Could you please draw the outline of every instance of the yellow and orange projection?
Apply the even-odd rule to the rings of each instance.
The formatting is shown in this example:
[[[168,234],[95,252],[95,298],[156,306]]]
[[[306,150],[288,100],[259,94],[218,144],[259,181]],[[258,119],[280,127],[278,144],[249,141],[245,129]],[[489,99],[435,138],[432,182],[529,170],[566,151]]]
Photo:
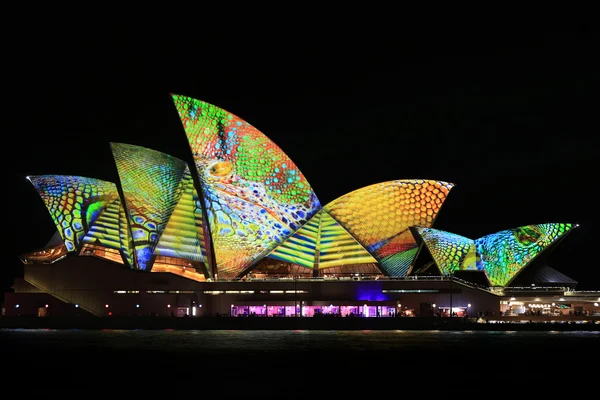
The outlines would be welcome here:
[[[383,182],[365,187],[346,194],[326,205],[324,209],[376,258],[385,274],[393,276],[405,276],[417,253],[418,245],[408,228],[415,225],[428,227],[432,225],[445,199],[454,185],[446,182],[420,179],[408,179]]]

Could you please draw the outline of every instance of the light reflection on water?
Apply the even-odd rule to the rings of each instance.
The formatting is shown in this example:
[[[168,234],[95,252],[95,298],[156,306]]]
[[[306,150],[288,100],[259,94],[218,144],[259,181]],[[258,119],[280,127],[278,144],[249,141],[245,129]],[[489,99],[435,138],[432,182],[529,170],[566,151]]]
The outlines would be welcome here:
[[[67,353],[76,351],[93,352],[97,349],[107,352],[127,351],[148,354],[154,352],[175,354],[179,352],[203,354],[213,354],[217,353],[234,355],[238,352],[253,354],[313,352],[349,355],[354,352],[409,354],[416,352],[453,354],[468,353],[482,347],[510,349],[526,348],[529,354],[543,355],[548,349],[560,346],[583,349],[599,345],[600,332],[568,332],[466,331],[412,331],[406,330],[384,331],[313,331],[301,330],[279,331],[225,330],[111,330],[107,329],[99,330],[5,329],[0,331],[0,342],[4,352],[54,352]]]

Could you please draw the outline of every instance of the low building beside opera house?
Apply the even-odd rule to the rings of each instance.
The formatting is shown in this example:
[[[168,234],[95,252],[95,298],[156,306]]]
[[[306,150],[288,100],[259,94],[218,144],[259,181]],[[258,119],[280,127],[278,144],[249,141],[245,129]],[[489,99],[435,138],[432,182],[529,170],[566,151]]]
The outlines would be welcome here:
[[[323,205],[300,170],[278,146],[247,122],[221,108],[189,97],[172,95],[193,155],[194,166],[168,154],[131,144],[110,143],[119,177],[117,183],[73,175],[37,175],[27,177],[44,202],[58,230],[46,247],[23,255],[24,277],[16,279],[13,290],[5,295],[5,316],[26,315],[164,316],[303,317],[326,316],[380,318],[421,316],[494,317],[503,319],[570,318],[598,314],[599,293],[576,291],[576,282],[544,263],[548,250],[560,243],[576,225],[565,222],[522,226],[471,239],[431,227],[454,184],[430,179],[402,179],[378,183],[352,191]]]

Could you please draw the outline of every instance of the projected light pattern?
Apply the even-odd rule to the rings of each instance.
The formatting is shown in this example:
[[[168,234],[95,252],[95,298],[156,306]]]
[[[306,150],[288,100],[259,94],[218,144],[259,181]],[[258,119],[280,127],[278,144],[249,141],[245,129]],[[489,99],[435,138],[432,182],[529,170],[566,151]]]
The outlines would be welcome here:
[[[476,250],[482,263],[477,267],[484,270],[493,286],[505,286],[527,265],[548,246],[573,228],[573,224],[557,223],[544,224],[524,226],[485,236],[475,241]]]
[[[186,167],[182,183],[185,189],[167,224],[165,229],[161,236],[155,251],[156,255],[186,259],[191,261],[206,262],[205,238],[204,234],[202,212],[199,199],[193,183],[193,180],[188,167]]]
[[[368,186],[346,194],[326,205],[324,209],[376,258],[387,275],[394,276],[405,276],[419,246],[408,230],[410,226],[431,226],[435,219],[453,184],[434,180],[411,179],[384,182]]]
[[[122,206],[120,199],[118,198],[111,202],[100,215],[87,233],[83,240],[84,243],[98,245],[119,250],[121,246],[120,233],[120,220],[119,211]]]
[[[78,250],[87,231],[100,214],[119,194],[114,183],[92,178],[77,176],[53,175],[28,176],[29,181],[33,184],[43,200],[64,242],[66,249],[70,252]]]
[[[131,233],[130,227],[125,210],[123,203],[119,201],[119,221],[118,219],[120,246],[121,254],[125,262],[129,267],[133,269],[137,269],[137,266],[135,262],[134,249],[133,239]]]
[[[309,268],[320,269],[346,265],[377,262],[344,228],[327,213],[321,210],[294,234],[270,253],[268,257],[286,261]]]
[[[280,148],[248,122],[216,106],[185,96],[173,95],[173,99],[187,136],[201,183],[213,242],[218,274],[224,279],[238,276],[297,230],[321,208],[319,201],[302,173],[292,161]]]
[[[183,190],[182,180],[187,164],[183,161],[164,153],[138,146],[119,143],[111,143],[112,152],[116,163],[124,198],[126,211],[129,218],[137,268],[141,270],[150,270],[152,257],[160,237],[176,205],[181,197]]]
[[[416,235],[420,236],[438,267],[443,275],[451,275],[455,270],[477,269],[477,262],[475,241],[465,237],[452,233],[430,228],[416,227],[410,229],[414,229]]]

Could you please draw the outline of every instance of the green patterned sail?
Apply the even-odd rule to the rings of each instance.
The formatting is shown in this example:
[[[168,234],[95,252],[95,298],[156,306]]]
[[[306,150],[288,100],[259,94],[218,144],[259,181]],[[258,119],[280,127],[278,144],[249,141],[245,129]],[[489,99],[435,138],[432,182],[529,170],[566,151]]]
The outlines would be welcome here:
[[[162,234],[155,251],[157,255],[174,257],[199,262],[207,262],[207,254],[205,246],[206,241],[205,236],[202,212],[200,204],[200,200],[189,169],[186,165],[185,173],[182,182],[185,188],[183,193],[168,222],[166,228]]]
[[[29,181],[33,184],[43,200],[69,252],[80,250],[85,235],[105,208],[118,197],[117,189],[114,183],[92,178],[77,176],[53,175],[28,176]]]
[[[306,179],[299,169],[279,147],[251,124],[225,110],[208,103],[185,96],[173,95],[173,99],[187,137],[201,184],[208,221],[210,226],[218,276],[222,278],[234,278],[242,275],[253,265],[268,254],[309,220],[322,207]]]
[[[476,249],[480,259],[479,269],[484,270],[493,286],[506,286],[516,277],[518,273],[551,244],[569,232],[575,225],[568,223],[548,223],[544,224],[524,226],[491,234],[475,240]]]
[[[492,286],[506,286],[532,261],[551,244],[562,237],[577,225],[566,223],[548,223],[544,224],[524,226],[491,234],[475,240],[469,239],[459,235],[435,229],[420,227],[412,227],[411,230],[416,237],[420,237],[428,249],[441,272],[446,275],[450,275],[457,270],[477,270],[484,271]]]
[[[137,268],[141,270],[150,270],[155,248],[184,190],[184,183],[183,179],[187,165],[184,161],[164,153],[139,146],[119,143],[111,143],[112,150],[119,176],[130,226]]]
[[[455,234],[432,228],[418,227],[412,227],[415,237],[420,236],[442,274],[447,275],[452,275],[455,270],[476,269],[476,249],[474,240]]]

